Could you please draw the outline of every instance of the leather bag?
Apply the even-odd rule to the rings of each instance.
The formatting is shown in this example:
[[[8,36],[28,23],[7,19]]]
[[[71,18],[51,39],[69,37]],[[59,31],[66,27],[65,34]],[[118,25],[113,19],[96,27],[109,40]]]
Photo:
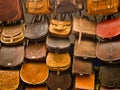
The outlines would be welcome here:
[[[20,25],[9,26],[3,27],[3,29],[1,35],[1,42],[6,45],[16,45],[22,43],[23,43],[24,37],[25,25],[24,24],[20,24]]]
[[[49,52],[62,53],[68,52],[70,47],[70,40],[67,38],[63,39],[61,38],[49,37],[51,36],[47,37],[46,42],[47,49]]]
[[[52,90],[70,90],[70,88],[72,80],[70,73],[66,72],[62,72],[62,73],[58,75],[54,72],[50,72],[49,75],[49,76],[46,83],[49,89]]]
[[[14,67],[19,65],[23,63],[24,57],[24,46],[18,46],[10,47],[2,46],[0,49],[0,66],[7,67]]]
[[[0,90],[16,90],[18,87],[20,83],[20,81],[19,70],[0,70]]]
[[[120,18],[114,18],[114,19],[103,21],[97,24],[96,31],[96,35],[101,38],[103,39],[108,38],[112,38],[118,36],[120,33],[120,26],[119,28],[120,24]]]
[[[67,21],[53,20],[50,21],[49,31],[52,37],[53,36],[61,38],[65,38],[68,37],[69,33],[70,35],[71,27],[71,22]]]
[[[23,64],[20,71],[20,76],[22,80],[23,81],[28,84],[34,85],[46,83],[44,82],[47,80],[49,72],[48,68],[45,63],[27,63],[27,62]]]
[[[22,12],[23,14],[22,7],[22,1],[20,0],[13,0],[11,3],[11,0],[1,0],[0,3],[0,13],[1,11],[0,16],[0,21],[13,21],[20,20],[22,17]]]
[[[50,7],[51,9],[50,0],[26,0],[26,4],[27,12],[30,14],[36,15],[45,14],[50,14],[51,12],[51,11]]]
[[[93,15],[109,15],[117,12],[118,10],[118,0],[87,0],[87,13]]]
[[[43,42],[39,43],[30,43],[25,49],[25,58],[29,60],[36,61],[44,61],[46,57],[47,51],[45,43],[41,43]]]
[[[120,46],[119,48],[120,44],[120,40],[110,40],[108,41],[102,41],[97,43],[96,48],[96,52],[95,50],[96,54],[97,58],[98,58],[102,61],[106,62],[107,63],[119,63],[120,61],[120,56],[119,51],[120,53]]]
[[[48,33],[48,23],[46,22],[38,22],[34,23],[31,23],[27,25],[25,32],[25,38],[30,39],[28,40],[33,40],[37,39],[41,40],[45,38],[46,38],[46,37]]]
[[[119,79],[120,73],[120,65],[118,64],[113,65],[111,64],[107,64],[109,65],[105,65],[101,66],[99,73],[99,76],[101,84],[102,85],[109,88],[116,88],[120,87],[120,77]]]

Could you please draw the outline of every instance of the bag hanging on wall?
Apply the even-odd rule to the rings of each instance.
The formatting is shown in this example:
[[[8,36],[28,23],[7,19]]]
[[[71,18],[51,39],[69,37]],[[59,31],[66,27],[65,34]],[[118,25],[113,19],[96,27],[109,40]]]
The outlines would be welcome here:
[[[51,13],[51,9],[50,0],[26,0],[26,7],[29,14],[37,15],[44,14],[50,14]]]

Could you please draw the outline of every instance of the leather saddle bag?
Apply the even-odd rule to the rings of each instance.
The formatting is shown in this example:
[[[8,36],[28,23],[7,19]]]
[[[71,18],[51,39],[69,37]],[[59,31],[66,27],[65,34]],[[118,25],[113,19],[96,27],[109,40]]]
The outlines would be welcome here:
[[[72,27],[74,35],[77,37],[79,36],[80,40],[82,35],[82,37],[86,36],[84,37],[94,38],[95,40],[96,36],[96,23],[85,18],[79,17],[73,17],[73,29]]]
[[[41,14],[50,14],[51,12],[51,11],[50,7],[51,9],[50,0],[26,0],[26,4],[27,12],[30,14],[38,15]]]
[[[2,46],[0,49],[0,66],[7,67],[14,67],[19,65],[23,62],[24,58],[24,46],[18,46],[10,47]]]
[[[107,41],[102,41],[97,43],[96,48],[96,52],[95,50],[96,54],[97,58],[98,58],[103,61],[109,63],[119,63],[120,61],[120,56],[119,51],[120,53],[120,46],[119,48],[120,44],[120,40],[111,40]]]
[[[26,86],[25,90],[48,90],[47,86],[43,85],[30,85]]]
[[[64,39],[60,38],[51,37],[47,37],[46,42],[47,50],[51,52],[60,53],[64,53],[69,51],[70,45],[70,40],[67,38]]]
[[[86,75],[90,75],[92,72],[92,62],[91,61],[87,61],[82,59],[79,59],[74,57],[72,65],[72,73],[75,74]]]
[[[20,0],[13,0],[11,3],[11,0],[1,0],[0,3],[0,13],[1,11],[0,16],[0,21],[13,21],[20,20],[22,18],[22,14],[23,12],[21,8],[22,8],[22,1]]]
[[[104,39],[107,38],[112,38],[118,36],[120,33],[120,26],[119,28],[120,24],[120,18],[114,18],[114,19],[103,21],[97,24],[96,31],[97,36]]]
[[[19,70],[0,70],[0,90],[17,90],[18,86],[19,88],[20,81]]]
[[[97,14],[102,15],[109,15],[117,12],[118,10],[118,0],[87,0],[87,12],[88,14],[97,15]]]
[[[50,21],[49,31],[52,37],[53,36],[61,38],[65,38],[68,37],[69,33],[70,35],[71,27],[71,22],[67,21],[53,20]]]
[[[80,76],[81,75],[76,75],[75,80],[75,90],[96,90],[94,89],[95,79],[95,74],[93,72],[91,75],[87,75],[86,77],[86,75]]]
[[[41,43],[43,42],[39,43],[30,43],[25,49],[25,57],[27,60],[40,61],[44,61],[46,57],[47,51],[45,43]]]
[[[63,53],[61,54],[49,52],[46,58],[46,64],[51,71],[57,71],[58,75],[60,71],[64,71],[68,69],[71,65],[71,59],[69,53]]]
[[[20,76],[22,80],[23,81],[28,84],[34,85],[41,84],[45,83],[48,77],[49,72],[48,68],[45,63],[37,63],[39,62],[35,63],[27,63],[27,62],[23,64],[20,71]]]
[[[35,39],[33,40],[37,39],[41,40],[45,38],[46,38],[46,37],[48,33],[48,23],[46,22],[37,22],[35,23],[31,23],[27,25],[25,32],[25,38],[30,39],[28,40],[32,40]]]
[[[107,64],[109,65],[105,65],[101,66],[99,73],[99,76],[101,84],[106,87],[111,88],[116,88],[120,87],[120,77],[119,79],[120,73],[120,65],[118,64],[113,65],[111,64]]]
[[[74,52],[74,56],[80,58],[86,59],[88,58],[91,59],[89,58],[95,59],[96,57],[95,53],[96,41],[93,39],[82,39],[80,43],[76,40],[75,43]]]
[[[62,73],[58,75],[54,72],[50,72],[49,75],[49,76],[46,83],[49,89],[52,90],[70,90],[70,88],[72,80],[70,73],[66,72],[62,72]]]
[[[1,35],[1,42],[5,44],[6,45],[16,45],[22,43],[23,43],[24,37],[25,25],[24,24],[20,24],[20,25],[9,26],[3,27],[3,29]]]

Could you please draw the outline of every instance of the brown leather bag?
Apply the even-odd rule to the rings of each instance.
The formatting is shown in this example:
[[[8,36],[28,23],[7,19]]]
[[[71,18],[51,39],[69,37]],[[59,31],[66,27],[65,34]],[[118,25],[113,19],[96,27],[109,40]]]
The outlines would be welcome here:
[[[45,83],[48,77],[49,72],[48,68],[45,63],[37,63],[39,62],[35,63],[27,63],[27,62],[23,64],[20,71],[20,76],[21,78],[25,83],[34,85],[41,84]]]
[[[25,25],[24,24],[21,24],[17,25],[9,26],[3,27],[3,29],[1,35],[1,42],[5,44],[6,45],[14,45],[18,44],[23,43],[24,37]]]
[[[22,17],[22,12],[23,14],[22,7],[22,1],[20,0],[13,0],[11,3],[11,0],[1,0],[0,3],[0,13],[1,11],[0,16],[0,21],[13,21],[20,20]]]
[[[71,22],[67,21],[53,20],[50,21],[49,31],[51,35],[57,37],[61,38],[65,38],[68,37],[69,33],[70,35],[71,27]]]
[[[17,90],[18,86],[19,88],[20,81],[19,70],[0,70],[0,90]]]
[[[116,0],[87,0],[87,13],[93,15],[98,15],[96,14],[103,15],[109,15],[117,12],[118,10],[118,2],[120,1]]]
[[[20,46],[8,47],[2,46],[0,49],[0,66],[7,67],[14,67],[20,65],[22,62],[23,64],[24,56],[24,46]]]
[[[52,90],[70,90],[70,87],[72,83],[72,79],[70,73],[66,72],[62,72],[62,73],[58,75],[54,72],[50,72],[49,75],[49,76],[46,83],[49,89]]]
[[[50,7],[51,9],[50,0],[26,0],[26,7],[29,14],[39,15],[40,14],[50,14],[51,12],[51,11]]]
[[[97,58],[98,58],[103,61],[109,63],[119,63],[120,61],[120,56],[119,51],[120,53],[120,46],[119,48],[120,44],[120,40],[111,40],[107,41],[102,41],[97,43],[96,48],[96,52],[95,50],[96,54]]]
[[[68,38],[60,39],[62,38],[50,37],[51,36],[47,37],[46,42],[47,49],[49,52],[62,53],[68,52],[70,47],[70,40]]]

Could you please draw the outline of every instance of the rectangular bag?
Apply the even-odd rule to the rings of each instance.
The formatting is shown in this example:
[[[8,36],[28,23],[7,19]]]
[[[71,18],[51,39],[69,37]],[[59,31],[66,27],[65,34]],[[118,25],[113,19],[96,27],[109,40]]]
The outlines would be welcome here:
[[[103,15],[109,15],[114,13],[118,11],[118,2],[120,1],[116,0],[87,0],[87,13],[93,15],[98,15],[96,14]]]

